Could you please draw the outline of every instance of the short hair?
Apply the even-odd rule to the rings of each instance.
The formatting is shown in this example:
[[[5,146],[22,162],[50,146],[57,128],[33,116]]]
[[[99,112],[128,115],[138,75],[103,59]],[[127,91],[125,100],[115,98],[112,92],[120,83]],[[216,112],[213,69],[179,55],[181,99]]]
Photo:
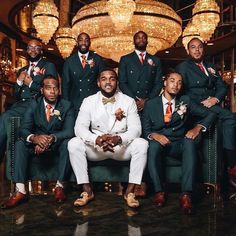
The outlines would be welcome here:
[[[167,80],[170,76],[172,74],[177,74],[181,76],[182,79],[184,77],[180,74],[182,73],[180,73],[173,68],[169,68],[167,71],[166,75],[162,78],[165,80]]]
[[[133,40],[135,40],[135,39],[139,33],[141,33],[145,35],[146,39],[148,39],[148,37],[147,33],[146,33],[143,31],[139,31],[135,33],[133,37]]]
[[[79,38],[82,34],[86,34],[84,35],[88,36],[89,40],[91,40],[90,35],[89,34],[85,32],[81,32],[77,37],[77,42]]]
[[[48,75],[46,75],[41,82],[41,87],[45,86],[44,85],[44,80],[48,79],[52,79],[56,81],[57,81],[58,85],[59,88],[59,79],[56,77],[50,74]]]
[[[116,72],[113,68],[107,67],[104,68],[100,70],[102,71],[100,71],[98,76],[97,79],[98,81],[100,78],[101,74],[105,71],[110,71],[114,73],[117,80],[118,78],[118,76]]]
[[[190,44],[193,40],[197,40],[200,41],[204,46],[204,43],[200,38],[196,37],[193,38],[189,41],[187,45],[187,49],[189,49]]]

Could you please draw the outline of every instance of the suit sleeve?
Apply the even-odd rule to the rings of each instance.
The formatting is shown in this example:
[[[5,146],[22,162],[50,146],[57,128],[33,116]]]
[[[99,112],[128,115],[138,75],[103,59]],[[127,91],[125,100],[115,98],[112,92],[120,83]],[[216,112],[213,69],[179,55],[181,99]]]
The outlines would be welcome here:
[[[56,136],[56,141],[57,143],[63,141],[65,139],[72,138],[74,135],[74,126],[75,120],[74,115],[74,111],[72,107],[72,105],[71,104],[69,108],[66,112],[62,129],[60,131],[53,133],[52,134]]]
[[[154,86],[150,93],[148,97],[151,98],[155,97],[159,95],[163,87],[162,75],[162,71],[160,59],[158,57],[157,64],[157,68],[154,84]]]
[[[70,69],[68,61],[66,60],[64,64],[63,70],[62,81],[62,98],[65,98],[63,99],[69,100],[69,94],[71,86],[70,75]]]
[[[143,113],[142,116],[142,126],[144,138],[146,138],[147,140],[148,135],[152,133],[151,118],[150,120],[149,111],[149,105],[147,102],[144,107]]]
[[[122,138],[122,144],[126,145],[130,143],[136,138],[140,137],[141,133],[141,124],[139,116],[137,112],[137,107],[135,102],[132,98],[132,102],[131,102],[127,112],[126,119],[127,117],[127,131],[123,133],[119,133],[118,135]]]
[[[135,94],[133,94],[133,93],[130,89],[128,85],[128,79],[127,72],[128,68],[126,62],[125,63],[125,58],[122,57],[119,64],[118,77],[119,83],[119,87],[122,92],[127,95],[135,99]]]
[[[97,135],[93,133],[90,131],[91,115],[91,109],[90,111],[91,104],[90,104],[88,99],[85,98],[82,103],[79,113],[77,117],[75,125],[74,130],[76,136],[81,138],[85,143],[90,145],[95,146]]]
[[[14,88],[14,94],[17,100],[21,99],[20,98],[21,90],[23,86],[19,86],[16,81]],[[23,68],[19,70],[17,74],[17,78],[18,78],[21,72],[27,69],[25,68],[26,69]]]
[[[224,98],[226,95],[227,91],[227,87],[221,76],[220,76],[218,72],[217,73],[215,76],[214,75],[212,79],[214,80],[215,78],[216,82],[216,85],[215,83],[216,88],[216,92],[215,96],[220,102],[225,99]]]

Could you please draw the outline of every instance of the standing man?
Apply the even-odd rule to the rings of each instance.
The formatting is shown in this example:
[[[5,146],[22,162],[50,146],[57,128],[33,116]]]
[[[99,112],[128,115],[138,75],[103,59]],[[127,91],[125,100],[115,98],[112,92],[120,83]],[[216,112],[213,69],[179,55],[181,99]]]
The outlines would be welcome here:
[[[148,37],[146,33],[142,31],[140,31],[135,34],[133,39],[135,47],[135,51],[129,54],[122,57],[120,61],[118,74],[119,82],[119,86],[122,92],[127,95],[135,99],[139,112],[143,111],[145,101],[150,98],[158,96],[162,88],[162,73],[160,60],[155,56],[151,55],[146,52],[146,48],[148,43]]]
[[[134,189],[135,185],[140,185],[144,169],[146,164],[148,143],[147,141],[139,137],[141,133],[141,123],[137,112],[137,108],[134,100],[121,92],[117,92],[117,77],[116,72],[111,69],[104,69],[100,74],[97,81],[100,91],[94,95],[87,97],[83,102],[75,124],[75,131],[76,137],[69,141],[68,146],[71,164],[77,179],[77,184],[83,184],[83,192],[80,197],[74,203],[75,206],[83,206],[93,199],[94,195],[89,181],[87,159],[91,161],[99,161],[107,159],[113,159],[119,161],[124,161],[131,160],[130,164],[129,183],[124,197],[129,207],[139,207],[139,201],[135,198]]]
[[[57,72],[55,66],[51,63],[46,60],[41,56],[43,56],[42,43],[37,40],[29,40],[27,47],[28,60],[29,62],[28,66],[24,67],[19,70],[17,79],[15,87],[15,94],[17,101],[16,103],[12,105],[10,109],[5,112],[1,114],[0,119],[0,156],[5,153],[6,143],[6,136],[7,138],[6,130],[7,124],[10,117],[17,116],[22,117],[25,111],[32,99],[36,97],[40,92],[40,85],[42,80],[44,76],[49,75],[49,74],[57,77]]]
[[[235,187],[236,185],[236,116],[230,111],[221,107],[220,105],[224,98],[227,92],[227,88],[224,82],[220,76],[217,72],[217,70],[213,64],[209,63],[204,60],[204,46],[202,41],[197,38],[193,38],[188,44],[188,52],[190,59],[185,61],[177,66],[177,70],[180,72],[183,77],[184,85],[184,93],[188,95],[192,99],[199,104],[207,108],[216,114],[218,118],[222,123],[223,131],[223,147],[225,150],[227,158],[228,173],[230,181],[234,190],[232,189],[235,193],[236,189]]]
[[[98,90],[97,84],[96,80],[99,73],[103,67],[103,62],[101,57],[97,54],[89,50],[90,45],[91,43],[89,34],[82,32],[84,33],[79,34],[77,40],[78,47],[78,51],[67,59],[64,64],[63,70],[62,83],[62,94],[63,98],[68,100],[72,102],[75,110],[75,114],[76,116],[80,108],[82,102],[84,98],[90,95],[95,94]]]
[[[6,209],[12,208],[28,200],[28,195],[25,188],[25,183],[28,179],[27,168],[31,158],[51,158],[54,154],[58,160],[57,163],[58,181],[57,181],[54,193],[56,202],[61,203],[65,201],[66,197],[64,191],[63,183],[70,173],[70,167],[69,156],[67,148],[68,140],[73,137],[74,133],[73,131],[74,123],[74,111],[71,103],[59,98],[59,80],[52,76],[46,76],[43,81],[42,84],[41,92],[43,96],[31,102],[25,113],[21,126],[20,134],[21,140],[17,141],[15,147],[16,147],[14,169],[14,181],[16,184],[16,192],[7,200],[1,205],[1,208]]]
[[[154,204],[160,207],[166,203],[166,194],[163,188],[162,183],[163,176],[162,163],[163,159],[170,155],[171,156],[177,158],[182,158],[182,193],[180,196],[180,205],[185,214],[191,214],[193,209],[191,196],[193,189],[197,156],[196,139],[202,131],[205,131],[212,123],[215,118],[215,114],[209,111],[205,108],[192,103],[188,96],[177,97],[182,87],[182,79],[181,75],[175,72],[171,72],[166,77],[164,83],[164,90],[163,95],[149,100],[145,105],[143,116],[143,124],[144,136],[149,140],[148,161],[148,168],[154,187],[155,194],[154,199]],[[186,123],[189,115],[197,116],[201,117],[201,121],[192,129],[186,132]]]

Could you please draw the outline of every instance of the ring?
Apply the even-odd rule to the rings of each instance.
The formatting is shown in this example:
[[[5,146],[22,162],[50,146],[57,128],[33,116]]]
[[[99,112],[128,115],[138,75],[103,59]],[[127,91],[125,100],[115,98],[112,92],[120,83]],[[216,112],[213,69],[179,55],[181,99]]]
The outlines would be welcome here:
[[[102,138],[98,140],[101,142],[104,140]]]

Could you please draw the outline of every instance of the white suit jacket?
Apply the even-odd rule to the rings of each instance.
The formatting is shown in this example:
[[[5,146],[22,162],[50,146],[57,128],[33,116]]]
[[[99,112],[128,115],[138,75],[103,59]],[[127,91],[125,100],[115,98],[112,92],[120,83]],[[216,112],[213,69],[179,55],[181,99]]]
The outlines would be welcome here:
[[[79,112],[75,125],[75,135],[79,137],[87,144],[95,146],[96,139],[99,135],[106,134],[112,134],[119,135],[122,139],[122,144],[126,145],[133,141],[133,140],[141,135],[141,124],[139,116],[137,112],[137,107],[134,99],[120,92],[118,92],[114,95],[116,99],[115,103],[113,105],[109,116],[104,104],[102,102],[102,96],[101,92],[98,92],[94,95],[92,95],[84,99]],[[120,108],[124,113],[125,117],[120,120],[116,120],[115,111]]]

